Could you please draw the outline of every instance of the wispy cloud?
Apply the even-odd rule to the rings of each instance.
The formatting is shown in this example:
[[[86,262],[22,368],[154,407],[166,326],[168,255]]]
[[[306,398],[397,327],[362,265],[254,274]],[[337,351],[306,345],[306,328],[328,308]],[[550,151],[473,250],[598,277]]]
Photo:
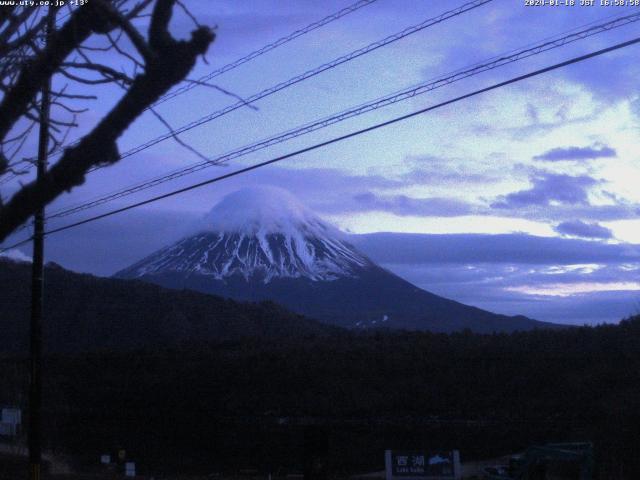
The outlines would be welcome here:
[[[546,206],[554,202],[571,205],[588,205],[588,190],[599,182],[595,179],[586,175],[572,176],[572,175],[543,172],[535,175],[531,178],[532,186],[531,188],[511,193],[501,197],[492,204],[493,208],[503,209],[534,205],[541,206]]]
[[[532,157],[536,160],[556,162],[557,161],[565,161],[588,160],[599,158],[612,158],[617,156],[616,150],[603,144],[602,146],[580,147],[575,146],[554,148],[542,154]]]
[[[428,216],[447,217],[468,215],[474,212],[473,205],[457,199],[451,198],[434,197],[424,198],[414,198],[403,195],[394,195],[380,196],[370,192],[365,192],[353,196],[354,203],[351,207],[355,210],[364,211],[383,211],[392,213],[401,216]]]
[[[400,175],[399,178],[404,184],[439,185],[482,184],[490,184],[500,181],[500,172],[496,171],[490,171],[486,166],[482,167],[459,158],[447,158],[430,155],[412,155],[407,157],[403,160],[403,164],[409,167],[408,171]]]

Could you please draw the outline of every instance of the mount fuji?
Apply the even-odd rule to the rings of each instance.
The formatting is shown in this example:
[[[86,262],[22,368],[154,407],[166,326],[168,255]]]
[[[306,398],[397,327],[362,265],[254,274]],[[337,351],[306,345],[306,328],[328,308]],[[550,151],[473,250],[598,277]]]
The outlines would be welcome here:
[[[200,231],[154,253],[116,274],[119,278],[143,280],[174,289],[188,289],[235,299],[252,301],[271,300],[297,312],[328,323],[351,328],[386,328],[448,332],[469,329],[478,332],[505,332],[554,326],[519,316],[512,317],[496,314],[440,297],[419,288],[377,265],[349,243],[347,236],[315,215],[287,191],[273,187],[255,187],[237,191],[223,198],[205,218],[204,226]]]

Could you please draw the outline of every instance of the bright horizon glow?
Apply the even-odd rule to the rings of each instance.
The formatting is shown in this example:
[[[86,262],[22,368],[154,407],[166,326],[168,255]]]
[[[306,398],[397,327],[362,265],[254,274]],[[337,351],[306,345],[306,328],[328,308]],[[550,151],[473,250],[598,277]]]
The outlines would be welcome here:
[[[566,297],[581,294],[600,292],[640,291],[640,282],[617,282],[601,283],[580,282],[571,284],[559,284],[561,283],[543,285],[529,286],[506,287],[505,290],[512,292],[533,296],[549,296]]]

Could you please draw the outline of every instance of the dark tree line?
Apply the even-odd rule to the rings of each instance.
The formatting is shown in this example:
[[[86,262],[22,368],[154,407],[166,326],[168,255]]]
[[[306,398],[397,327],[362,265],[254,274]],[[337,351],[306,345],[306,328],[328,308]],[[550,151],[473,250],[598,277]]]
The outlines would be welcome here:
[[[491,335],[376,332],[368,334],[343,333],[276,340],[255,339],[116,353],[106,351],[73,356],[54,356],[47,361],[50,397],[47,409],[53,443],[71,452],[93,454],[117,444],[124,444],[151,470],[207,472],[244,467],[263,470],[300,469],[304,427],[312,424],[328,431],[333,471],[349,472],[381,469],[384,448],[459,448],[464,459],[487,458],[516,452],[534,444],[563,441],[594,441],[599,478],[635,479],[640,467],[636,453],[640,443],[640,317],[613,326]],[[0,366],[5,371],[14,371],[21,362],[7,357]]]

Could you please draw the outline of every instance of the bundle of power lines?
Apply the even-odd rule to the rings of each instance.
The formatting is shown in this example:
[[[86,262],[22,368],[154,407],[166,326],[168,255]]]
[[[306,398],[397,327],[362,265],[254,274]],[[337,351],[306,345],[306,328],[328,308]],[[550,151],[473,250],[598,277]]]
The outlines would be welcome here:
[[[302,136],[338,123],[415,97],[464,79],[624,26],[640,20],[640,10],[630,14],[604,19],[522,48],[480,62],[417,85],[384,96],[225,153],[171,172],[53,212],[47,216],[48,220],[70,216],[140,192],[199,171]],[[197,183],[97,215],[45,231],[48,235],[69,229],[208,185],[367,133],[487,92],[639,43],[638,37],[497,83],[422,109],[364,128]],[[476,0],[465,3],[335,59],[278,84],[271,86],[226,107],[134,147],[123,153],[122,158],[132,156],[181,133],[200,127],[244,106],[258,101],[420,31],[458,16],[492,2],[494,0]],[[203,76],[195,82],[179,87],[158,100],[155,105],[171,100],[268,52],[375,2],[377,0],[361,0],[339,11],[275,41]],[[30,241],[30,237],[0,250],[0,252],[19,246]]]

